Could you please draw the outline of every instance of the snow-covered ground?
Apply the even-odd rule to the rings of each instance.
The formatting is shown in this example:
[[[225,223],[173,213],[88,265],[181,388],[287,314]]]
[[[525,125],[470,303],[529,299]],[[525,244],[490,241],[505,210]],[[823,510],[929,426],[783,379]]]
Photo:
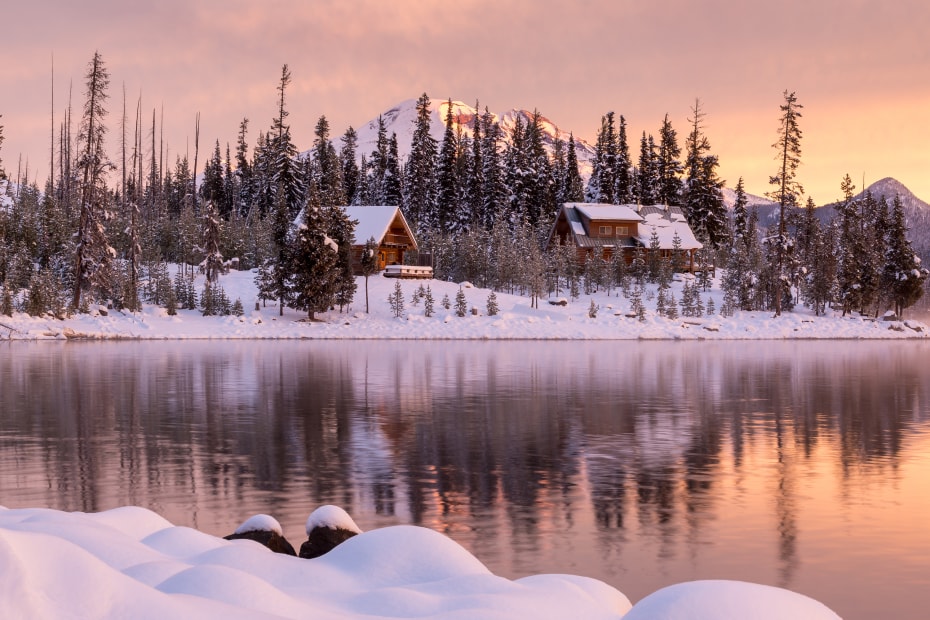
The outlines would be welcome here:
[[[701,297],[705,305],[712,298],[718,313],[698,318],[683,317],[673,320],[657,316],[654,287],[647,287],[645,322],[631,316],[631,302],[616,291],[583,295],[563,306],[549,304],[561,296],[540,299],[539,308],[530,308],[530,298],[496,292],[500,314],[488,317],[487,306],[490,290],[463,286],[468,306],[468,315],[459,318],[454,310],[459,284],[434,280],[401,280],[405,307],[402,318],[395,317],[387,301],[397,281],[374,274],[368,281],[370,313],[365,313],[365,281],[360,276],[355,300],[347,312],[332,311],[318,316],[319,322],[307,322],[305,314],[286,307],[282,317],[275,302],[257,308],[253,272],[231,271],[219,281],[231,301],[240,300],[246,310],[243,317],[203,317],[199,311],[179,311],[177,316],[168,316],[165,309],[149,305],[140,313],[94,310],[89,314],[77,314],[65,320],[32,317],[19,312],[12,318],[0,316],[0,339],[130,338],[147,339],[589,339],[594,340],[644,339],[895,339],[928,337],[928,327],[917,321],[887,321],[855,316],[842,317],[837,313],[818,318],[801,305],[777,318],[770,312],[740,312],[725,318],[719,315],[723,297],[718,283]],[[413,304],[414,293],[421,285],[432,290],[435,314],[427,319],[422,298]],[[689,276],[678,276],[671,289],[676,300],[681,301],[683,280]],[[589,315],[592,300],[599,309],[593,319]],[[448,310],[440,302],[447,297],[451,306]],[[197,282],[198,292],[202,287],[202,275]]]
[[[274,553],[250,540],[227,541],[186,527],[175,526],[153,512],[133,506],[96,513],[68,513],[44,509],[0,509],[0,618],[317,618],[321,619],[376,618],[513,619],[599,619],[762,620],[790,618],[837,620],[837,615],[817,601],[789,591],[768,586],[730,581],[694,581],[662,589],[632,606],[625,595],[600,581],[571,575],[535,575],[512,581],[494,575],[471,554],[443,534],[415,526],[391,526],[354,536],[323,557],[309,560]]]

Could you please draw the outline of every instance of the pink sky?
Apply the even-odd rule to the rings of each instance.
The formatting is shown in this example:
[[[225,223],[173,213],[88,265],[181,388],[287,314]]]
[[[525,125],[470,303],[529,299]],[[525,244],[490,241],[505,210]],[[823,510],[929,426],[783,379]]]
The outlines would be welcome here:
[[[926,201],[930,198],[930,6],[923,0],[780,0],[776,2],[705,0],[581,0],[562,2],[539,0],[377,1],[361,0],[263,1],[165,0],[145,5],[109,0],[74,2],[31,0],[4,7],[0,49],[0,107],[5,139],[0,155],[8,172],[15,175],[20,155],[42,182],[48,174],[52,55],[55,63],[55,111],[60,118],[72,83],[74,108],[79,111],[84,99],[84,72],[95,50],[100,51],[111,73],[109,132],[118,137],[124,84],[132,109],[140,91],[146,116],[164,103],[165,133],[172,155],[193,148],[194,118],[201,112],[201,149],[234,141],[240,119],[250,118],[250,145],[275,115],[275,89],[283,62],[290,65],[294,81],[287,94],[292,133],[299,148],[308,148],[316,120],[325,113],[337,138],[349,124],[358,127],[400,101],[422,94],[484,105],[497,112],[516,107],[536,109],[564,129],[593,140],[601,115],[610,110],[626,116],[634,142],[643,130],[656,134],[666,112],[684,142],[690,108],[699,97],[708,116],[706,131],[730,187],[743,175],[749,192],[762,194],[776,166],[774,148],[782,91],[794,90],[804,106],[801,181],[818,204],[838,198],[841,177],[848,172],[859,185],[893,175]],[[116,142],[110,143],[111,158],[119,155]]]

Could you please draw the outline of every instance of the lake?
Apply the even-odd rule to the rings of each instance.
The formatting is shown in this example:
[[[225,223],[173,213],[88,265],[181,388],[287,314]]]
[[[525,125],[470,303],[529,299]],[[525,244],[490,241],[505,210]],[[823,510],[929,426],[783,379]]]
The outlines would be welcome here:
[[[164,342],[10,343],[0,344],[0,506],[98,511],[129,504],[150,508],[175,523],[223,536],[254,513],[270,513],[281,522],[290,541],[299,547],[307,514],[325,502],[344,507],[364,530],[407,522],[439,530],[465,546],[495,573],[512,578],[539,573],[572,573],[602,579],[635,601],[665,585],[693,579],[739,579],[789,588],[819,599],[845,618],[923,618],[930,601],[930,342],[754,342],[383,342],[168,341]]]

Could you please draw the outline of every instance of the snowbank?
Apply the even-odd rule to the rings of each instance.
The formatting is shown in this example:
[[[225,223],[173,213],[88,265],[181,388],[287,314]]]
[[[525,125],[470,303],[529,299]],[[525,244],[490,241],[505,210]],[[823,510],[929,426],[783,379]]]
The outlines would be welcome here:
[[[0,315],[0,339],[22,339],[29,340],[89,338],[110,339],[337,339],[610,340],[639,339],[692,340],[827,339],[926,339],[930,331],[920,321],[889,321],[857,316],[815,316],[801,306],[776,318],[769,312],[738,312],[732,317],[722,317],[718,314],[696,318],[683,317],[673,320],[656,315],[654,290],[648,289],[643,302],[647,310],[644,322],[632,316],[630,301],[615,291],[583,295],[564,306],[551,304],[544,297],[534,309],[527,297],[496,292],[498,315],[487,316],[489,290],[462,285],[469,311],[462,318],[455,313],[455,299],[461,285],[437,280],[401,280],[405,308],[401,317],[395,318],[387,301],[397,281],[374,274],[368,281],[369,313],[365,312],[365,279],[360,277],[354,303],[349,308],[316,315],[319,321],[308,322],[304,313],[287,308],[281,316],[276,303],[257,304],[253,273],[234,271],[222,276],[219,282],[232,302],[240,299],[245,309],[245,316],[203,317],[199,311],[179,310],[177,316],[168,316],[165,309],[149,305],[140,313],[100,310],[62,320],[32,317],[18,312],[11,318]],[[724,302],[718,284],[701,297],[706,306],[711,298],[718,312]],[[425,317],[425,300],[414,293],[429,286],[434,302],[434,315]],[[680,276],[672,285],[672,294],[681,301],[683,281],[690,276]],[[592,300],[599,309],[593,318],[588,315]],[[567,296],[564,290],[552,296],[552,301]],[[203,284],[201,275],[196,285],[200,291]],[[448,298],[449,308],[443,307],[443,298]]]
[[[347,619],[352,618],[550,619],[623,620],[773,620],[777,619],[838,620],[838,616],[816,600],[788,591],[768,586],[732,581],[699,581],[664,588],[632,606],[625,595],[600,581],[572,575],[536,575],[512,581],[491,574],[481,562],[452,540],[432,530],[413,526],[387,527],[352,537],[322,558],[308,560],[277,554],[248,541],[227,541],[188,528],[174,526],[147,509],[128,507],[93,514],[37,509],[0,510],[0,618],[254,618],[258,617]]]
[[[308,560],[276,554],[249,541],[228,541],[172,524],[142,508],[125,508],[96,514],[68,513],[42,509],[0,510],[0,618],[252,618],[261,617],[341,619],[346,618],[553,618],[619,619],[630,607],[628,599],[614,589],[596,580],[572,576],[546,575],[511,581],[496,576],[457,543],[429,529],[400,525],[355,536],[322,558]]]

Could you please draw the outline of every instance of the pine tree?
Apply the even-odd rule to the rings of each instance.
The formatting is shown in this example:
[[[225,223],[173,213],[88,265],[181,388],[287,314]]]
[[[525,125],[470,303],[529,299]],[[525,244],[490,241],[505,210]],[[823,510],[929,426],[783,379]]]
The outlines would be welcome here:
[[[595,146],[595,156],[591,175],[588,183],[585,201],[592,203],[615,203],[615,180],[617,153],[617,136],[614,121],[614,112],[610,111],[602,117]]]
[[[291,140],[290,127],[285,121],[288,115],[285,103],[285,92],[292,79],[287,64],[282,66],[282,72],[279,84],[278,115],[274,120],[270,131],[266,138],[267,142],[262,154],[268,163],[260,168],[269,176],[264,183],[272,200],[268,206],[276,205],[275,195],[282,192],[288,216],[292,221],[303,205],[307,189],[306,182],[301,167],[296,159],[297,149]]]
[[[788,277],[787,271],[792,245],[787,233],[787,221],[790,209],[797,206],[804,187],[795,179],[800,162],[801,150],[800,146],[802,134],[798,121],[801,116],[800,110],[803,106],[798,103],[795,93],[785,90],[783,95],[785,102],[779,107],[782,113],[777,142],[772,146],[777,149],[779,163],[778,172],[770,178],[770,184],[777,187],[766,195],[779,203],[779,217],[777,227],[777,235],[768,242],[773,251],[770,257],[774,268],[775,285],[779,290],[773,293],[775,316],[781,315],[783,299],[782,289],[786,284]]]
[[[104,149],[106,129],[104,122],[107,112],[104,106],[108,97],[109,74],[99,52],[95,52],[86,75],[86,99],[78,141],[81,146],[81,154],[76,167],[81,177],[81,190],[79,224],[74,236],[75,255],[74,260],[72,308],[76,310],[82,307],[82,293],[87,292],[97,297],[105,295],[114,280],[111,263],[116,251],[109,245],[105,231],[105,222],[109,216],[107,208],[107,192],[104,179],[106,171],[114,167],[108,159]]]
[[[395,318],[399,318],[403,315],[404,309],[404,300],[403,293],[400,281],[398,279],[395,283],[394,291],[389,295],[388,300],[392,312]]]
[[[434,299],[431,291],[431,287],[427,285],[426,292],[424,298],[424,313],[425,317],[430,318],[434,313]]]
[[[444,134],[439,153],[437,180],[438,188],[438,200],[435,227],[441,232],[447,234],[459,234],[456,217],[460,209],[459,199],[460,195],[459,178],[456,169],[456,156],[458,149],[458,141],[454,129],[453,105],[450,98],[446,103],[445,127]]]
[[[465,192],[466,199],[464,204],[467,205],[467,218],[470,223],[484,227],[484,208],[485,204],[484,195],[485,183],[484,179],[483,142],[481,123],[479,112],[478,103],[476,102],[471,143],[471,153],[467,173]]]
[[[580,202],[584,200],[583,189],[583,183],[579,170],[579,166],[577,156],[577,147],[572,133],[570,133],[567,149],[565,172],[565,177],[562,183],[563,189],[563,194],[559,200],[559,204],[570,202]]]
[[[703,133],[703,120],[705,116],[697,99],[692,109],[692,129],[686,142],[687,154],[684,170],[686,175],[684,191],[684,204],[689,223],[699,240],[716,250],[724,246],[728,236],[728,219],[722,193],[723,183],[717,176],[718,158],[709,153],[710,147],[709,141]]]
[[[240,123],[237,139],[236,154],[235,185],[237,190],[236,201],[236,209],[241,217],[249,218],[253,201],[253,186],[252,163],[248,157],[248,145],[247,141],[248,119],[244,117]]]
[[[14,307],[11,290],[5,283],[2,287],[2,296],[0,296],[0,315],[12,317],[14,311]]]
[[[360,172],[357,160],[357,133],[350,125],[341,138],[341,148],[339,153],[343,190],[345,203],[349,205],[359,204],[357,201],[359,191],[360,179]]]
[[[632,172],[632,161],[628,141],[625,116],[621,115],[617,135],[617,145],[616,168],[614,175],[615,181],[615,199],[618,204],[631,204],[635,202]]]
[[[659,147],[656,162],[656,172],[658,191],[657,199],[660,204],[675,206],[681,206],[681,182],[680,178],[683,168],[680,160],[681,150],[677,141],[677,133],[672,126],[666,113],[660,131]]]
[[[493,289],[489,294],[487,299],[486,310],[487,316],[496,316],[499,312],[499,308],[496,295]]]
[[[458,291],[456,295],[455,307],[456,315],[463,318],[466,314],[468,309],[466,297],[463,288],[460,286]]]
[[[312,182],[316,183],[316,190],[322,207],[327,208],[346,204],[342,183],[342,166],[329,137],[329,123],[325,116],[321,116],[316,124],[314,133],[315,137],[311,156]]]
[[[902,317],[904,309],[912,305],[922,297],[929,270],[922,267],[920,258],[915,254],[908,239],[902,200],[896,195],[893,201],[888,234],[888,241],[885,265],[882,275],[884,287],[893,305],[894,312],[898,318]]]
[[[864,252],[863,241],[859,224],[859,201],[854,198],[855,186],[847,173],[841,184],[841,190],[844,196],[835,206],[839,223],[839,236],[838,240],[839,264],[837,276],[839,300],[843,309],[843,316],[861,306],[861,257]]]
[[[270,275],[273,298],[277,298],[279,302],[279,316],[283,316],[283,312],[291,297],[291,289],[289,278],[291,271],[292,249],[290,245],[289,234],[292,220],[287,202],[287,194],[280,186],[276,194],[272,225],[272,236],[274,243],[274,252],[269,256],[267,269]],[[319,208],[317,200],[314,204]],[[316,197],[315,190],[312,195]]]
[[[400,159],[398,153],[398,145],[396,133],[392,133],[391,137],[388,141],[388,146],[382,192],[381,200],[380,204],[395,206],[399,206],[403,203],[402,190],[402,175],[400,165]]]
[[[418,231],[423,232],[434,227],[437,219],[435,211],[437,199],[436,179],[437,143],[430,133],[431,114],[429,97],[423,92],[416,104],[416,115],[410,153],[404,173],[403,194],[405,212]]]
[[[200,249],[203,254],[204,258],[200,266],[206,277],[207,281],[212,283],[216,282],[224,266],[224,258],[219,248],[220,236],[220,223],[214,208],[213,200],[208,200],[203,204],[202,211],[201,244]]]
[[[339,275],[339,245],[329,236],[327,227],[330,223],[326,212],[320,205],[315,192],[311,191],[301,222],[297,229],[292,242],[292,250],[288,264],[291,268],[291,274],[288,282],[293,299],[294,307],[306,311],[310,320],[315,320],[317,312],[326,312],[334,303]]]
[[[638,202],[643,205],[651,205],[656,204],[658,191],[657,187],[658,183],[656,171],[656,157],[654,141],[653,137],[643,132],[640,147],[640,153],[637,174],[637,194]]]
[[[494,122],[491,114],[486,107],[482,117],[483,134],[481,150],[482,154],[484,187],[482,193],[484,201],[484,206],[482,210],[483,226],[489,230],[493,227],[500,216],[504,214],[508,201],[508,195],[500,149],[501,141],[501,130],[498,124]]]

